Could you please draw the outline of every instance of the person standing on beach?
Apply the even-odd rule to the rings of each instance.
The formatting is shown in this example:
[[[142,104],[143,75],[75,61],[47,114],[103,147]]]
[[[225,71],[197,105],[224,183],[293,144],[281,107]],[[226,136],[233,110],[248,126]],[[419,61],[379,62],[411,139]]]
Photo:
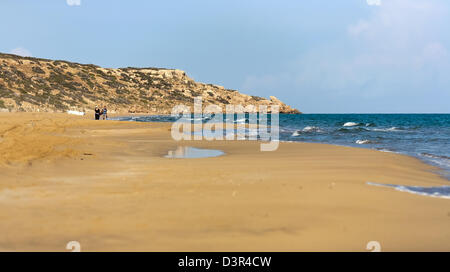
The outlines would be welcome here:
[[[107,108],[108,107],[104,106],[102,112],[103,116],[103,120],[106,120],[108,118],[107,113]]]
[[[101,113],[99,108],[98,107],[97,105],[95,108],[95,120],[99,120],[100,119],[100,115]]]

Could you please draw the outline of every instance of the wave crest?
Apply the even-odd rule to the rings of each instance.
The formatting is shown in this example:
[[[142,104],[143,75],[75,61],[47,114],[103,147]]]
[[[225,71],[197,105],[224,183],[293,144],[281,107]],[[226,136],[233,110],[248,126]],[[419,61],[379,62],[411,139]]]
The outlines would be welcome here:
[[[313,126],[307,126],[305,127],[301,130],[297,130],[291,135],[293,136],[295,136],[293,137],[298,136],[303,133],[309,133],[318,132],[322,132],[322,131],[319,127]]]
[[[354,143],[359,144],[369,144],[374,143],[372,141],[368,140],[356,140],[356,142]]]
[[[429,153],[422,153],[420,154],[426,157],[438,159],[445,159],[450,160],[450,157],[442,155],[437,155]]]
[[[377,128],[371,129],[372,131],[385,132],[392,132],[399,131],[403,130],[398,127],[391,127],[389,128]]]
[[[357,126],[361,125],[361,123],[351,122],[347,122],[342,126],[346,127],[350,127]]]

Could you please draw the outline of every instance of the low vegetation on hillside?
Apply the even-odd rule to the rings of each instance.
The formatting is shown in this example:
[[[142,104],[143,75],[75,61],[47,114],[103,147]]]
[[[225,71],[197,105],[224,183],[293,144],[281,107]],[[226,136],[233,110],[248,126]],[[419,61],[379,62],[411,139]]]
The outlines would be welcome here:
[[[124,113],[136,113],[169,114],[173,106],[180,104],[193,105],[193,97],[202,96],[204,104],[216,104],[223,106],[228,104],[253,105],[280,105],[280,112],[291,113],[300,113],[295,109],[291,108],[274,97],[270,99],[242,94],[235,90],[231,90],[220,86],[195,82],[181,70],[153,68],[130,68],[108,69],[93,65],[88,65],[56,60],[49,60],[5,54],[0,54],[0,108],[12,111],[37,111],[60,112],[69,110],[90,111],[97,105],[101,106],[107,105],[111,112]]]

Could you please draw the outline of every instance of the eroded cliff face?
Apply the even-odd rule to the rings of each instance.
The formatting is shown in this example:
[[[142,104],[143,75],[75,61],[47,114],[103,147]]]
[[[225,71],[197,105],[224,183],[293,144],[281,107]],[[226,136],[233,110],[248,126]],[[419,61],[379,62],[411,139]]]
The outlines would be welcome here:
[[[173,107],[180,104],[192,106],[195,97],[202,96],[203,106],[211,104],[219,105],[225,109],[226,104],[245,106],[254,105],[257,112],[259,105],[279,105],[281,113],[300,113],[299,111],[290,107],[274,97],[268,99],[242,94],[237,91],[211,84],[199,83],[190,78],[181,70],[153,68],[126,68],[112,69],[63,61],[41,59],[5,54],[0,54],[0,109],[11,111],[37,111],[60,112],[69,110],[86,111],[91,111],[96,105],[100,106],[107,105],[111,113],[129,113],[170,114]]]

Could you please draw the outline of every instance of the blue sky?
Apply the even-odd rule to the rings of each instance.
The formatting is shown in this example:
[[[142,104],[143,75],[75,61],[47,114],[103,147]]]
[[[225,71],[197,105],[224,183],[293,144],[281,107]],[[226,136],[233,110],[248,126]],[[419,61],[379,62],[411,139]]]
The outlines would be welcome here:
[[[83,63],[92,63],[107,67],[161,67],[182,69],[197,81],[222,85],[245,93],[267,97],[273,95],[307,113],[390,112],[450,112],[450,0],[328,0],[294,1],[238,0],[143,1],[95,0],[1,0],[0,5],[0,51],[53,59],[63,59]]]

